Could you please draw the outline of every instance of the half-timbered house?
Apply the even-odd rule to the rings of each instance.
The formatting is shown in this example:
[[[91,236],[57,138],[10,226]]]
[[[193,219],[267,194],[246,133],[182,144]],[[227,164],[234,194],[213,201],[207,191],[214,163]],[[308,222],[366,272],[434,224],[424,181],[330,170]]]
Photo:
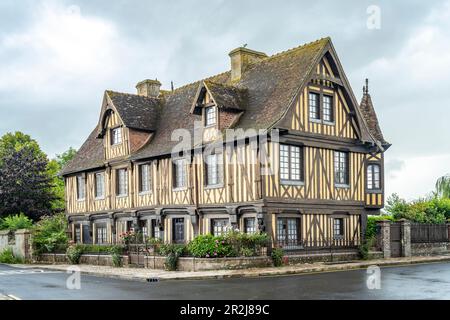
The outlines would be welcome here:
[[[145,80],[137,84],[137,94],[105,91],[97,124],[74,158],[62,171],[65,180],[67,213],[74,241],[88,243],[113,243],[119,241],[120,234],[131,229],[140,230],[148,237],[160,238],[167,242],[188,242],[199,234],[211,233],[219,234],[231,227],[246,232],[266,231],[277,244],[297,246],[306,243],[319,247],[334,241],[336,246],[359,245],[369,214],[377,214],[384,203],[384,153],[391,145],[383,139],[366,82],[361,103],[357,101],[330,39],[324,38],[272,56],[242,47],[230,51],[231,70],[169,91],[162,90],[158,80]],[[178,151],[182,131],[194,137],[182,153]],[[243,134],[230,140],[227,134],[232,129]],[[212,152],[203,152],[211,145]]]

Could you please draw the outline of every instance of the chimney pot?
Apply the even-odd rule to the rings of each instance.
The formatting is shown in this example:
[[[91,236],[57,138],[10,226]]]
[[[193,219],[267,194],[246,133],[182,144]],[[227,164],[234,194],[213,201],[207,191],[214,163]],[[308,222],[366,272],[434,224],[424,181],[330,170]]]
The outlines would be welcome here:
[[[267,57],[265,53],[252,50],[245,47],[240,47],[233,50],[229,53],[231,60],[231,82],[239,81],[242,75],[250,64],[257,62]]]
[[[153,80],[149,79],[147,79],[140,82],[136,85],[137,93],[138,95],[143,96],[156,98],[159,96],[161,84],[157,79]]]

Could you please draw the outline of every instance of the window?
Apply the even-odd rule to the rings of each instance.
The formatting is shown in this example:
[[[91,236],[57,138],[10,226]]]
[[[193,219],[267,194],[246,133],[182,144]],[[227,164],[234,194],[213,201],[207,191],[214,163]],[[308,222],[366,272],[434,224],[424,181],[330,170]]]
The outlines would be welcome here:
[[[206,185],[210,186],[213,185],[221,185],[223,182],[223,161],[222,154],[214,154],[212,155],[208,155],[206,158],[206,164],[205,162],[206,170]]]
[[[229,220],[227,219],[212,219],[211,222],[211,232],[214,236],[218,236],[222,235],[226,233],[228,229],[228,224]]]
[[[280,177],[282,182],[295,181],[303,181],[302,154],[301,147],[297,146],[287,145],[280,144]]]
[[[96,228],[96,243],[98,244],[102,244],[107,243],[107,229],[106,225],[102,224],[103,225],[97,225]]]
[[[370,190],[379,190],[381,189],[380,176],[380,165],[378,164],[369,164],[367,168],[367,189]]]
[[[139,223],[139,229],[142,234],[143,240],[145,242],[149,235],[148,233],[147,220],[140,220]]]
[[[329,122],[333,122],[333,100],[332,96],[324,95],[323,98],[323,120]]]
[[[186,175],[185,160],[183,159],[177,159],[179,160],[174,160],[173,165],[173,171],[174,179],[173,177],[174,184],[174,188],[182,188],[186,186]]]
[[[342,239],[344,234],[344,229],[343,218],[334,218],[333,231],[334,239]]]
[[[83,175],[79,175],[76,177],[77,189],[77,199],[80,200],[84,200],[85,198],[85,176]]]
[[[184,241],[184,218],[175,218],[171,221],[173,222],[173,241],[176,243],[183,243]]]
[[[139,166],[139,192],[142,193],[150,192],[151,190],[151,175],[150,164],[144,164]]]
[[[128,220],[130,221],[126,221],[126,231],[128,232],[132,232],[134,231],[133,222],[132,220]]]
[[[80,224],[76,224],[74,227],[75,232],[74,237],[74,242],[77,243],[81,243],[81,226]]]
[[[256,222],[255,218],[244,218],[244,227],[245,233],[250,234],[256,233]]]
[[[348,153],[346,152],[342,152],[336,151],[335,154],[334,162],[335,176],[335,184],[342,185],[348,185],[349,181],[349,174]]]
[[[151,237],[157,239],[159,239],[160,238],[160,234],[158,222],[156,219],[152,219],[151,222]]]
[[[117,195],[120,196],[126,196],[128,193],[128,178],[127,169],[119,169],[116,171],[117,175]]]
[[[300,244],[300,238],[299,225],[300,227],[299,219],[295,218],[277,218],[277,241],[279,245],[284,246],[294,246]]]
[[[114,145],[121,144],[122,142],[122,131],[120,127],[119,128],[115,128],[111,130],[111,144]]]
[[[216,108],[214,107],[209,107],[205,108],[205,126],[209,126],[217,124],[216,123]]]
[[[309,95],[309,115],[310,119],[314,119],[319,120],[320,118],[320,105],[319,107],[320,101],[320,96],[319,94],[310,92]]]
[[[103,172],[99,173],[96,173],[95,176],[95,198],[99,199],[103,199],[105,195],[105,177]]]

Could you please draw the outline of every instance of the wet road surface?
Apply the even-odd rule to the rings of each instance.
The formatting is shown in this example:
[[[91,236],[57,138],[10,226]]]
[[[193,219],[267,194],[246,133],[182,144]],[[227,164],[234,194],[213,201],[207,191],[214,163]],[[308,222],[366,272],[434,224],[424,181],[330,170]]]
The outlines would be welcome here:
[[[148,283],[81,275],[81,289],[68,290],[66,284],[69,273],[39,269],[34,270],[17,268],[0,264],[0,296],[10,296],[20,299],[100,299],[104,300],[117,299],[193,299],[197,300],[224,299],[391,299],[450,299],[450,263],[433,263],[381,268],[381,289],[368,289],[367,282],[369,275],[366,270],[356,270],[326,273],[254,278],[242,278],[215,280],[164,281]],[[371,282],[373,286],[377,282]],[[71,282],[72,286],[77,283]]]

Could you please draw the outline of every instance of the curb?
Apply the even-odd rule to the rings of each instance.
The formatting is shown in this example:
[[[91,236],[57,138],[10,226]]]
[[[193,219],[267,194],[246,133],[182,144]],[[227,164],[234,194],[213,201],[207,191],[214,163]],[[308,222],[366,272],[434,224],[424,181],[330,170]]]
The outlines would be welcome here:
[[[423,264],[450,261],[450,255],[417,260],[413,259],[403,260],[396,260],[392,261],[388,260],[378,260],[359,262],[331,265],[325,265],[306,268],[290,269],[285,270],[286,266],[275,270],[244,272],[240,272],[225,274],[174,276],[167,277],[163,276],[137,276],[103,273],[95,271],[81,271],[82,274],[106,278],[143,282],[149,282],[148,279],[157,279],[158,282],[162,281],[199,280],[215,280],[237,278],[245,278],[268,277],[288,275],[321,273],[345,271],[363,269],[370,266],[389,267],[416,264]],[[43,269],[65,271],[60,269],[49,266],[45,266],[39,265],[39,267],[30,265],[20,267],[29,268],[39,268]]]

